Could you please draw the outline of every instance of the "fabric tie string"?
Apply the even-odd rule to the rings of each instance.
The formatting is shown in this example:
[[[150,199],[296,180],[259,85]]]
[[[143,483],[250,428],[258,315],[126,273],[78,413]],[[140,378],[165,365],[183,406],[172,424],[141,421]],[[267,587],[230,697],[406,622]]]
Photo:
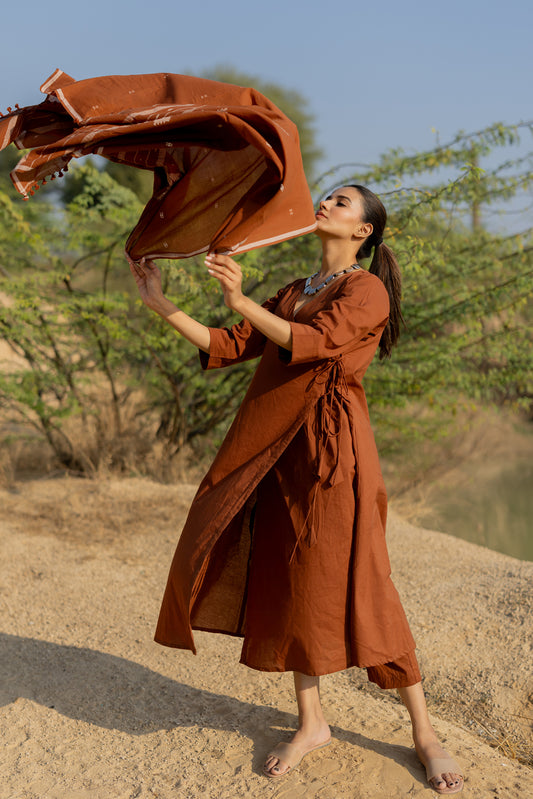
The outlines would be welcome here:
[[[341,482],[344,478],[339,455],[339,441],[343,415],[348,413],[348,388],[343,361],[341,355],[324,362],[316,371],[306,390],[311,390],[315,384],[323,387],[318,400],[318,411],[316,417],[316,438],[315,481],[312,488],[306,517],[296,536],[296,541],[290,557],[290,564],[303,542],[309,547],[315,546],[321,522],[322,508],[319,499],[321,488],[329,488]]]

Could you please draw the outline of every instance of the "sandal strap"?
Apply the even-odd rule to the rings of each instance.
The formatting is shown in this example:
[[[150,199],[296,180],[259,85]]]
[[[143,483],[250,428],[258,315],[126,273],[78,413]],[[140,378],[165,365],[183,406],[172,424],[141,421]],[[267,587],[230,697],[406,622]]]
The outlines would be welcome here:
[[[426,769],[426,774],[428,782],[444,773],[451,773],[456,774],[462,777],[464,776],[460,767],[454,759],[450,757],[446,758],[433,758],[429,759]]]
[[[276,745],[273,750],[269,753],[268,757],[276,757],[281,761],[290,769],[295,768],[299,763],[304,755],[304,753],[296,744],[288,742],[281,742]]]

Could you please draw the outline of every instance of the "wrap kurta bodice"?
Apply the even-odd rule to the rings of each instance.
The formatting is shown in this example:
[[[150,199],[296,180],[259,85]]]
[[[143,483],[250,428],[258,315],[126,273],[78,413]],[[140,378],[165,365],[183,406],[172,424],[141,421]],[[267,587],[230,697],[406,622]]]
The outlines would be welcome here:
[[[258,366],[239,410],[212,465],[200,485],[177,546],[163,600],[155,638],[161,644],[195,651],[192,628],[245,636],[247,580],[250,557],[250,518],[255,490],[297,436],[309,478],[305,484],[287,478],[286,492],[290,509],[289,558],[297,559],[323,536],[331,517],[327,504],[335,486],[345,483],[346,491],[355,492],[355,513],[347,532],[351,540],[349,594],[346,598],[350,621],[348,635],[349,665],[370,666],[387,663],[416,647],[392,579],[385,540],[386,496],[362,383],[363,376],[371,361],[389,317],[388,293],[380,279],[364,270],[357,270],[334,281],[295,312],[295,306],[303,291],[304,281],[299,279],[282,289],[263,306],[291,323],[292,351],[281,349],[245,320],[228,329],[210,329],[210,352],[199,354],[203,368],[216,368],[259,357]],[[327,617],[327,590],[321,599]]]

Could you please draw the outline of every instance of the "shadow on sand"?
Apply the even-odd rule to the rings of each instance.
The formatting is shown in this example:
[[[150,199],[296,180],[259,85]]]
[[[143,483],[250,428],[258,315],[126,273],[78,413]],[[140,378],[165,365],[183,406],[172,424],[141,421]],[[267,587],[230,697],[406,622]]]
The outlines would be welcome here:
[[[266,749],[286,736],[279,730],[294,729],[297,723],[296,716],[267,706],[261,706],[177,682],[133,661],[94,650],[0,633],[0,705],[6,705],[22,697],[50,708],[65,716],[103,728],[137,735],[195,725],[216,730],[238,732],[250,739],[254,746],[254,771],[260,773]],[[334,738],[391,759],[409,770],[414,779],[424,782],[423,771],[412,748],[387,744],[333,725],[331,731]]]

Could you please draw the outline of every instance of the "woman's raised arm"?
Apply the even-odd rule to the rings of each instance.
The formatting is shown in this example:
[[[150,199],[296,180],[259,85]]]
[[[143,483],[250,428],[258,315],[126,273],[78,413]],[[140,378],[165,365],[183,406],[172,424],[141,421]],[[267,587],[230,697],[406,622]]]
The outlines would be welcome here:
[[[126,254],[130,269],[136,282],[142,301],[166,321],[180,334],[196,347],[209,354],[210,348],[210,334],[208,328],[188,315],[166,298],[162,290],[160,271],[153,261],[143,259],[136,263]]]
[[[242,293],[242,272],[240,266],[231,257],[210,252],[205,259],[209,274],[219,280],[223,292],[225,304],[248,320],[252,325],[271,341],[287,350],[292,350],[292,333],[290,323],[272,313]]]
[[[289,322],[275,315],[242,293],[242,272],[240,266],[229,256],[210,253],[206,258],[207,271],[219,281],[223,292],[225,304],[248,320],[258,331],[278,345],[288,350],[292,350],[292,332]],[[126,254],[130,267],[142,300],[149,308],[157,313],[192,344],[208,354],[210,350],[210,334],[208,328],[188,315],[166,298],[162,290],[160,271],[153,261],[142,259],[136,263]]]

